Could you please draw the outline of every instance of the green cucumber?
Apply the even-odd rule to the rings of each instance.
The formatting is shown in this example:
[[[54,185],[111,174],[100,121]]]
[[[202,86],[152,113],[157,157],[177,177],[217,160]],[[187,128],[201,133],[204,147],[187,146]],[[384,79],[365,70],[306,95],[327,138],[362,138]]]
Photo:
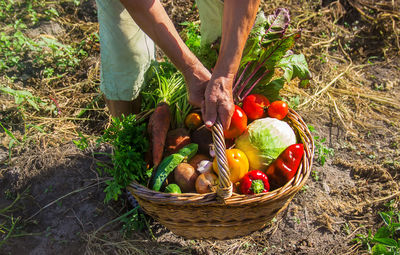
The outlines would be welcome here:
[[[158,191],[160,190],[162,185],[167,178],[170,173],[174,170],[177,165],[183,161],[185,157],[179,154],[171,154],[162,160],[162,161],[158,167],[152,183],[151,186],[153,190]]]
[[[178,151],[177,153],[185,157],[187,161],[188,160],[189,160],[197,153],[198,149],[198,144],[192,143],[187,145]]]
[[[160,190],[162,185],[167,178],[170,173],[184,160],[188,160],[192,157],[197,153],[198,145],[193,143],[187,145],[181,149],[176,153],[170,155],[163,159],[160,164],[157,168],[156,172],[150,184],[150,186],[153,190],[158,191]]]

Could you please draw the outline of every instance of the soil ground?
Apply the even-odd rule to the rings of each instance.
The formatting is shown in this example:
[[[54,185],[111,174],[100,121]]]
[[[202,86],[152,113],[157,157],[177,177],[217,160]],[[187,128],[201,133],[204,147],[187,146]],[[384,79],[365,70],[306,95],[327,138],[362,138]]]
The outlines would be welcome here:
[[[6,238],[6,232],[0,228],[0,237],[6,241],[0,248],[0,254],[367,254],[366,247],[352,240],[360,234],[374,233],[383,223],[377,212],[389,210],[388,203],[392,209],[398,210],[400,161],[400,116],[399,112],[400,84],[399,6],[389,1],[347,1],[280,1],[261,3],[265,12],[270,14],[276,7],[285,7],[290,10],[294,24],[302,29],[302,37],[294,50],[302,52],[307,58],[313,78],[309,87],[300,89],[295,83],[286,85],[282,96],[288,100],[300,99],[295,108],[308,125],[313,127],[317,151],[311,175],[302,190],[298,192],[286,210],[265,228],[245,237],[227,241],[187,240],[175,235],[153,220],[149,221],[152,233],[147,230],[124,235],[121,222],[114,220],[132,208],[123,195],[118,202],[103,203],[106,177],[97,171],[97,163],[111,161],[101,152],[110,152],[109,146],[91,147],[82,152],[71,141],[77,139],[77,131],[97,136],[108,124],[108,114],[98,90],[99,68],[99,51],[93,46],[79,68],[55,86],[54,90],[61,93],[72,84],[79,84],[79,89],[66,92],[59,101],[61,111],[75,112],[96,98],[96,106],[85,115],[85,119],[72,122],[53,116],[48,123],[53,126],[53,134],[36,136],[26,147],[14,150],[9,159],[8,138],[3,132],[0,151],[0,215],[7,215],[0,222],[10,220],[18,223],[12,237]],[[56,37],[86,38],[98,29],[94,0],[87,0],[77,6],[65,1],[56,9],[64,19],[43,21],[29,30],[31,38],[44,33]],[[182,29],[181,22],[197,20],[198,16],[193,0],[164,0],[163,4],[178,29]],[[34,76],[34,71],[23,73],[15,72],[19,86],[34,91],[44,84]],[[21,120],[16,116],[11,122],[6,118],[16,109],[4,104],[0,112],[2,123],[21,129]],[[324,150],[332,148],[335,155],[327,155],[325,165],[320,162]],[[76,109],[68,110],[70,101]],[[61,136],[57,129],[66,131]]]

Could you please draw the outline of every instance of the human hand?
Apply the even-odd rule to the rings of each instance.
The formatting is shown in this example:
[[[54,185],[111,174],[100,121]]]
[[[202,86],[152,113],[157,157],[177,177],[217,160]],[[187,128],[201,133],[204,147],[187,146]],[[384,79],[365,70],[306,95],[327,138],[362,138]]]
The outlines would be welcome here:
[[[205,93],[205,98],[204,102],[202,106],[202,114],[204,119],[205,125],[209,128],[214,124],[218,116],[224,129],[228,129],[230,125],[231,120],[234,110],[234,104],[232,95],[232,91],[233,77],[225,77],[213,75],[207,86]]]
[[[198,64],[188,69],[183,72],[187,88],[188,96],[188,100],[190,104],[197,107],[201,107],[202,103],[204,100],[204,96],[207,85],[211,77],[211,73],[201,64]]]

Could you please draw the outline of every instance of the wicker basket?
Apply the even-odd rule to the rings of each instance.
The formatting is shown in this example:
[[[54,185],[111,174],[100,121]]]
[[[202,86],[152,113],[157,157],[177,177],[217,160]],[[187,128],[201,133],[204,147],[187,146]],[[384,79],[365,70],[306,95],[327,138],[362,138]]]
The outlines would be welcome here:
[[[203,194],[189,193],[177,194],[164,193],[151,190],[135,182],[131,183],[127,188],[136,199],[143,210],[174,233],[183,237],[193,239],[229,239],[244,236],[261,229],[268,223],[280,212],[285,209],[293,197],[303,186],[310,174],[314,151],[314,146],[311,134],[303,120],[292,108],[288,114],[289,123],[293,128],[304,145],[304,154],[302,162],[296,175],[292,180],[282,187],[267,193],[252,195],[244,195],[232,193],[231,184],[228,173],[222,127],[218,122],[212,130],[217,159],[220,171],[220,185],[215,193]]]

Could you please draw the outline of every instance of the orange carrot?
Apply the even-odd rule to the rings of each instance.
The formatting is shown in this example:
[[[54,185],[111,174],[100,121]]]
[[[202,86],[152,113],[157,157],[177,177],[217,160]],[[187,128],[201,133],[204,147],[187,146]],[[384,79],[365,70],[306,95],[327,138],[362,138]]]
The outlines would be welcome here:
[[[160,163],[163,157],[164,146],[170,124],[171,119],[169,105],[164,102],[160,102],[156,107],[154,111],[150,117],[148,127],[148,132],[150,136],[150,140],[152,144],[152,151],[153,165],[156,166]]]

